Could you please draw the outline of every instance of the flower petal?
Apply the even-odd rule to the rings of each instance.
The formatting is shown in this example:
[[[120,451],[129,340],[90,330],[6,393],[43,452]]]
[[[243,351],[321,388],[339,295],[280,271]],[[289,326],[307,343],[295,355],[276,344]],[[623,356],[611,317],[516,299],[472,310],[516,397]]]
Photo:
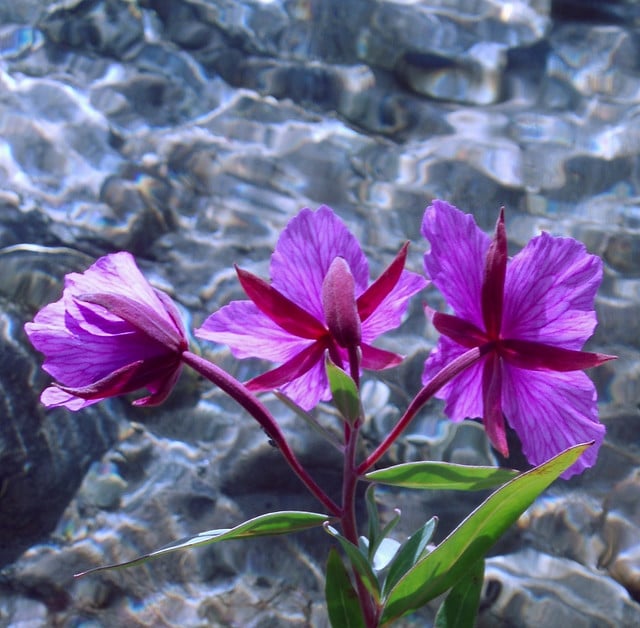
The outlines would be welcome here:
[[[361,345],[362,355],[362,360],[361,367],[370,370],[382,370],[396,366],[402,362],[403,356],[366,344]]]
[[[455,207],[443,201],[434,200],[432,205],[427,208],[422,223],[422,233],[431,245],[431,249],[424,257],[425,270],[427,275],[441,292],[456,314],[484,330],[481,299],[486,254],[490,244],[490,238],[478,228],[472,215],[463,213]]]
[[[403,272],[408,250],[409,243],[406,242],[390,265],[381,274],[358,298],[358,311],[362,322],[372,315],[382,302],[398,283]]]
[[[378,306],[376,310],[362,323],[362,342],[370,343],[380,335],[399,326],[408,306],[408,300],[427,285],[427,281],[421,276],[416,273],[404,270],[399,280],[391,291]]]
[[[238,358],[255,357],[276,362],[285,362],[310,345],[313,341],[299,338],[287,332],[262,313],[251,301],[234,301],[215,312],[206,319],[201,327],[195,330],[196,337],[229,346],[234,356]]]
[[[65,291],[72,295],[77,295],[85,293],[106,293],[110,292],[128,297],[136,302],[144,303],[159,314],[164,319],[174,327],[175,323],[167,312],[162,302],[155,291],[138,268],[132,255],[126,252],[113,253],[99,259],[83,273],[71,273],[65,277]],[[108,320],[119,321],[117,316],[104,312],[101,316]],[[74,309],[70,307],[70,311],[76,318]],[[87,327],[87,331],[95,331]]]
[[[104,400],[104,398],[84,399],[71,394],[54,385],[47,388],[41,394],[40,400],[45,407],[50,408],[63,406],[72,411],[76,411]]]
[[[571,349],[580,349],[593,332],[597,321],[594,309],[594,298],[602,278],[602,262],[597,256],[588,254],[584,245],[574,239],[554,237],[544,233],[529,242],[526,247],[515,256],[507,268],[502,330],[502,337],[536,341]]]
[[[345,258],[353,275],[356,287],[355,291],[357,296],[366,289],[369,278],[368,264],[357,240],[329,207],[323,205],[316,211],[305,208],[290,221],[280,236],[271,259],[270,270],[272,285],[282,293],[314,316],[320,321],[324,321],[321,296],[322,284],[325,276],[333,259],[338,256]]]
[[[284,330],[296,336],[307,339],[316,339],[326,332],[325,327],[302,307],[293,302],[267,282],[249,272],[236,267],[236,271],[241,284],[246,294],[263,313]]]
[[[65,309],[65,300],[60,300],[43,308],[36,316],[33,322],[25,324],[25,330],[33,346],[45,355],[43,369],[62,384],[71,387],[84,387],[135,361],[154,358],[166,353],[166,349],[154,342],[150,342],[147,336],[133,329],[129,332],[111,335],[87,333]]]
[[[598,420],[595,385],[582,371],[560,373],[523,370],[510,365],[504,365],[502,396],[503,410],[508,422],[517,433],[522,443],[524,454],[532,465],[539,465],[571,446],[593,440],[595,444],[586,451],[577,462],[561,476],[566,479],[595,464],[599,448],[604,438],[605,428]]]
[[[484,365],[486,356],[474,363],[452,379],[434,395],[438,398],[446,400],[445,411],[446,415],[454,421],[461,421],[467,418],[481,418],[483,414],[483,390],[482,386]],[[441,337],[425,363],[422,380],[425,385],[441,370],[469,350],[446,337]]]
[[[533,370],[570,371],[581,370],[594,367],[616,358],[617,356],[566,349],[533,341],[515,340],[505,340],[500,343],[500,353],[509,363],[521,368]]]
[[[327,346],[320,342],[314,342],[280,366],[252,379],[245,384],[249,390],[259,392],[272,390],[283,387],[288,383],[302,376],[318,362],[322,360]]]
[[[324,360],[319,360],[312,368],[303,375],[281,388],[281,391],[285,394],[302,408],[308,411],[316,407],[320,401],[330,401],[331,395]]]

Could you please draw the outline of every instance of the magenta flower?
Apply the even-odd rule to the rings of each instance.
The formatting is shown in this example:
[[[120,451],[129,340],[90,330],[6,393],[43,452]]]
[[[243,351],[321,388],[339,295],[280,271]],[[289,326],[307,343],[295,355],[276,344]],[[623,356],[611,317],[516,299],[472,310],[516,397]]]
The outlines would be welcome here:
[[[423,377],[425,383],[447,364],[473,347],[482,347],[483,357],[443,387],[436,396],[446,401],[445,412],[454,421],[481,416],[492,445],[504,455],[508,455],[504,416],[519,436],[527,459],[536,466],[574,444],[596,441],[562,477],[569,477],[594,464],[606,429],[598,421],[595,386],[582,370],[605,362],[614,356],[579,351],[592,334],[597,322],[593,304],[602,276],[602,263],[598,257],[588,254],[583,244],[571,238],[553,237],[546,233],[534,238],[512,259],[508,260],[504,217],[501,211],[493,240],[480,230],[472,217],[445,202],[436,200],[425,212],[421,231],[432,246],[424,259],[427,274],[445,297],[456,315],[433,313],[432,321],[442,336],[426,362]]]
[[[63,294],[60,300],[45,307],[35,316],[34,321],[24,326],[32,345],[46,356],[43,367],[57,382],[43,391],[41,400],[47,407],[62,406],[77,410],[107,398],[147,388],[150,394],[135,401],[134,405],[155,405],[162,402],[172,390],[181,370],[181,354],[188,346],[185,332],[176,307],[168,296],[152,288],[138,269],[132,255],[123,252],[104,256],[82,274],[73,273],[66,276]]]
[[[372,341],[383,333],[398,326],[406,309],[408,299],[426,285],[425,280],[415,273],[403,270],[408,246],[404,246],[391,264],[375,282],[368,286],[369,271],[367,261],[356,239],[328,206],[322,206],[316,211],[304,209],[290,221],[278,241],[270,263],[271,284],[241,269],[237,269],[240,282],[251,301],[234,301],[211,315],[195,333],[197,337],[228,345],[237,358],[257,357],[282,364],[248,382],[247,387],[254,391],[280,389],[305,409],[311,409],[321,400],[329,400],[330,394],[324,362],[327,351],[334,363],[348,370],[350,350],[360,349],[362,368],[378,370],[396,365],[402,360],[399,355],[371,346]]]

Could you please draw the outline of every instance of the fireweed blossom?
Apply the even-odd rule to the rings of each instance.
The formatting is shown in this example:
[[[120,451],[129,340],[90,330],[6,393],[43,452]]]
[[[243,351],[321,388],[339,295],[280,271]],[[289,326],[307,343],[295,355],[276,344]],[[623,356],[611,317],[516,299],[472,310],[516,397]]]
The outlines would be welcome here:
[[[71,410],[77,410],[107,398],[146,388],[150,394],[134,401],[134,405],[158,405],[169,395],[181,371],[181,355],[188,345],[185,332],[176,307],[167,295],[154,289],[143,276],[129,253],[122,252],[102,257],[82,274],[73,273],[66,276],[62,299],[46,306],[24,328],[34,347],[45,355],[43,368],[57,381],[42,392],[41,400],[46,407],[65,406]]]
[[[598,421],[596,387],[582,370],[603,363],[614,356],[579,351],[597,324],[594,308],[594,298],[602,277],[602,261],[596,256],[588,254],[583,244],[571,238],[553,237],[546,233],[534,238],[512,259],[507,259],[507,243],[503,212],[499,216],[493,240],[480,230],[472,217],[445,202],[436,200],[425,212],[421,231],[432,246],[424,259],[426,274],[445,297],[455,315],[428,312],[441,337],[425,364],[423,382],[428,382],[438,371],[471,348],[481,347],[482,357],[444,386],[436,396],[446,401],[445,412],[453,421],[481,417],[488,435],[495,448],[507,457],[508,451],[504,421],[505,417],[522,442],[524,453],[531,464],[538,465],[572,445],[593,440],[595,444],[562,476],[568,478],[593,465],[606,430]]]
[[[194,334],[200,338],[228,345],[237,358],[255,357],[280,363],[278,367],[249,381],[246,386],[255,392],[279,389],[304,409],[311,409],[321,400],[331,399],[324,361],[327,352],[335,363],[349,371],[351,351],[355,350],[361,357],[361,368],[379,370],[398,365],[402,356],[371,346],[372,342],[381,334],[400,325],[409,298],[427,284],[418,274],[403,270],[407,252],[406,244],[379,278],[370,285],[368,263],[356,239],[328,206],[322,206],[316,211],[304,209],[290,221],[280,236],[270,262],[271,284],[244,270],[237,269],[239,280],[251,301],[233,301],[210,316]]]

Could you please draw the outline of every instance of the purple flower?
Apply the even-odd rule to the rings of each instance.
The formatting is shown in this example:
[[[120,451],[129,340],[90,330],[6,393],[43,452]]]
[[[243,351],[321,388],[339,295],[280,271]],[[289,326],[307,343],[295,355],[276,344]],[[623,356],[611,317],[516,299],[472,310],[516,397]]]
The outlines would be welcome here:
[[[211,315],[195,333],[201,338],[229,345],[237,358],[256,357],[281,363],[278,367],[248,382],[247,386],[254,391],[280,389],[305,409],[311,409],[321,400],[329,400],[330,394],[324,363],[326,351],[337,365],[348,370],[350,349],[361,350],[361,367],[378,370],[397,365],[401,360],[400,356],[372,346],[373,340],[383,333],[398,326],[406,309],[408,299],[427,284],[418,274],[403,271],[408,245],[404,246],[391,264],[375,282],[368,286],[369,271],[367,261],[356,239],[328,206],[322,206],[316,212],[305,208],[289,222],[279,239],[271,259],[271,284],[245,271],[237,269],[240,282],[251,301],[234,301]]]
[[[454,421],[481,416],[492,445],[504,455],[508,455],[504,416],[519,436],[527,459],[536,466],[574,444],[594,440],[595,444],[562,476],[569,477],[594,464],[606,429],[598,422],[595,386],[582,370],[603,363],[614,356],[579,351],[592,334],[597,322],[593,304],[602,276],[602,263],[598,257],[588,254],[583,244],[571,238],[553,237],[546,233],[534,238],[512,259],[508,260],[504,215],[501,211],[493,240],[480,230],[472,217],[445,202],[436,200],[425,212],[421,231],[432,246],[424,259],[427,274],[445,297],[455,315],[434,313],[431,320],[442,336],[425,364],[423,379],[426,383],[442,368],[472,347],[483,348],[483,357],[443,387],[437,396],[446,400],[445,412]]]
[[[102,257],[82,274],[73,273],[66,276],[63,294],[60,300],[45,307],[35,316],[34,321],[24,326],[32,345],[46,356],[43,367],[57,382],[42,392],[41,400],[47,407],[62,406],[77,410],[107,398],[147,388],[150,394],[135,401],[134,405],[155,405],[162,402],[172,390],[181,370],[181,354],[189,346],[177,309],[167,295],[152,288],[138,269],[132,255],[122,252]]]

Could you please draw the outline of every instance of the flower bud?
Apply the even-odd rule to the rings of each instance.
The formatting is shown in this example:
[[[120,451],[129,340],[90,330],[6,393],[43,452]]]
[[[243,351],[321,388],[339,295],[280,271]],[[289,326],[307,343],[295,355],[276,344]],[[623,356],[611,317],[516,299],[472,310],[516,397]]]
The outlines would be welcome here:
[[[322,284],[322,302],[326,323],[330,332],[338,344],[343,347],[359,346],[361,342],[361,323],[357,307],[355,295],[355,282],[350,269],[345,259],[337,256],[332,262]]]

